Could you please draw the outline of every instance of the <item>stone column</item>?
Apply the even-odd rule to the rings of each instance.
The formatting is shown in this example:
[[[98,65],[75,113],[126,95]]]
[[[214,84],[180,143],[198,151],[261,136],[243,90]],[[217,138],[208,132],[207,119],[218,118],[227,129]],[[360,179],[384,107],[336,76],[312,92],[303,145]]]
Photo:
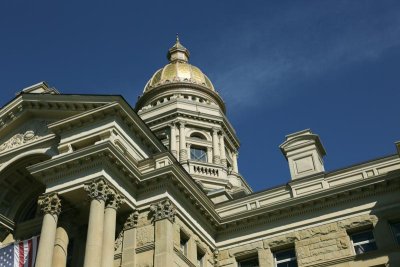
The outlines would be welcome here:
[[[232,154],[232,165],[233,171],[234,173],[238,173],[238,165],[237,161],[238,153],[239,152],[235,151]]]
[[[86,245],[85,252],[84,267],[98,267],[101,265],[102,257],[103,233],[104,217],[105,201],[106,201],[109,188],[103,179],[99,179],[85,185],[84,188],[88,193],[91,200],[90,205],[90,209]]]
[[[38,204],[40,205],[44,215],[41,232],[38,250],[35,266],[40,267],[52,267],[52,262],[55,240],[56,236],[56,232],[58,217],[61,211],[61,201],[56,193],[46,195],[39,198]]]
[[[136,247],[137,225],[139,216],[139,212],[136,210],[130,214],[124,225],[123,232],[124,230],[123,237],[122,259],[122,263],[121,267],[136,266],[136,253],[135,251]]]
[[[180,150],[179,152],[180,156],[179,158],[180,162],[183,162],[187,160],[188,159],[188,155],[186,149],[186,145],[185,128],[185,124],[184,122],[180,122],[179,134],[180,142],[179,141]]]
[[[212,130],[213,132],[212,136],[213,150],[213,163],[218,164],[220,164],[220,151],[218,142],[219,142],[218,134],[218,130],[217,128],[213,128]]]
[[[172,154],[177,158],[177,154],[176,141],[176,128],[175,123],[172,123],[170,127],[170,149]]]
[[[186,144],[187,158],[190,159],[191,157],[191,144],[189,143]]]
[[[67,261],[67,252],[69,240],[68,234],[64,227],[58,227],[56,231],[56,236],[54,249],[52,261],[52,267],[66,267]]]
[[[207,147],[207,161],[208,163],[212,163],[212,157],[213,159],[212,152],[212,147]]]
[[[116,229],[116,214],[117,210],[124,200],[115,190],[110,190],[107,198],[106,206],[104,214],[104,226],[103,235],[102,258],[102,262],[101,267],[108,267],[113,266],[114,258],[115,233]]]
[[[154,267],[174,266],[174,245],[173,232],[174,234],[173,224],[175,216],[175,209],[172,204],[169,200],[164,200],[150,206],[151,211],[153,215],[153,219],[155,223],[155,248],[154,263]]]
[[[225,150],[224,137],[223,133],[221,133],[220,138],[220,150],[221,164],[225,167],[227,167],[227,162]]]

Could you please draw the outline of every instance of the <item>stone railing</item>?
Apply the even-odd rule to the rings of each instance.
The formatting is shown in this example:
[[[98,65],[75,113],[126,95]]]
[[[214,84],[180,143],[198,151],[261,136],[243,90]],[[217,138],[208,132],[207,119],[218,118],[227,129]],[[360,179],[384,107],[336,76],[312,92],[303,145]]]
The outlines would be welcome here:
[[[231,216],[248,211],[256,209],[275,205],[286,201],[318,192],[335,188],[337,188],[362,181],[367,181],[377,176],[386,174],[391,171],[400,170],[400,158],[396,156],[389,157],[383,158],[375,161],[354,166],[340,170],[307,179],[291,182],[290,181],[289,186],[282,186],[254,194],[242,200],[226,203],[217,208],[217,211],[222,218]]]
[[[223,175],[222,167],[215,166],[214,164],[204,163],[206,162],[200,162],[189,160],[188,164],[189,168],[189,173],[192,175],[204,176],[212,178],[226,178],[224,174]]]

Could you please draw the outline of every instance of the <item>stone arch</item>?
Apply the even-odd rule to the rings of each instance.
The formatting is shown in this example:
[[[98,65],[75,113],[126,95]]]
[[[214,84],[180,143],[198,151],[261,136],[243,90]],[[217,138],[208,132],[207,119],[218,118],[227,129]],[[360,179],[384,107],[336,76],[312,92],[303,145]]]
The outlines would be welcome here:
[[[211,136],[207,133],[205,131],[195,130],[191,130],[189,133],[189,137],[194,138],[196,138],[207,141],[211,141]]]
[[[37,180],[28,172],[27,167],[46,160],[50,158],[50,156],[42,153],[26,153],[25,155],[16,157],[7,164],[0,172],[0,223],[2,235],[0,237],[4,236],[4,232],[11,232],[16,233],[16,229],[22,234],[15,236],[19,238],[24,237],[26,233],[32,230],[35,235],[38,230],[36,224],[26,224],[29,221],[35,221],[35,219],[39,214],[37,204],[38,197],[45,191],[45,185]],[[22,226],[24,222],[25,226],[18,229],[20,225]]]

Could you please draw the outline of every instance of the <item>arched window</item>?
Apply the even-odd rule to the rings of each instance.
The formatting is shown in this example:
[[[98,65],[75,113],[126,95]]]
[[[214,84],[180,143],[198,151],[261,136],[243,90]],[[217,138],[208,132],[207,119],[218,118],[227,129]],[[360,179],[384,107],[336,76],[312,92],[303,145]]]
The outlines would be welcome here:
[[[191,146],[190,151],[190,159],[195,161],[206,162],[207,162],[207,150],[204,148],[193,146]]]
[[[206,140],[207,140],[205,136],[202,134],[198,132],[195,132],[191,134],[190,137],[195,139]]]

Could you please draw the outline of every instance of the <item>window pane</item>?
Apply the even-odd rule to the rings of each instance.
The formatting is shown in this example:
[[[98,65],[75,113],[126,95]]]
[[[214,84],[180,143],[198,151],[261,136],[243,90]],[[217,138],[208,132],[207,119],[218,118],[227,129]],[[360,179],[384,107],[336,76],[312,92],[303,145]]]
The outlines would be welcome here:
[[[371,240],[375,239],[374,238],[372,231],[368,231],[368,232],[359,233],[357,234],[353,234],[351,237],[353,241],[353,243],[358,243],[364,241]]]
[[[275,257],[278,262],[282,260],[294,258],[296,257],[295,252],[294,250],[286,250],[288,251],[279,252],[275,253]]]
[[[371,242],[373,243],[369,243],[360,245],[355,245],[354,249],[355,249],[356,254],[362,254],[366,252],[376,250],[377,248],[376,244],[375,242]]]
[[[206,150],[201,148],[196,148],[194,147],[190,149],[190,158],[193,160],[204,162],[207,162],[207,155]]]
[[[297,262],[296,260],[293,260],[289,262],[279,263],[278,262],[277,267],[298,267]]]
[[[254,259],[247,260],[241,261],[239,262],[239,266],[242,267],[259,267],[258,259],[256,258]]]
[[[393,233],[395,237],[398,244],[400,244],[400,223],[396,223],[391,225]]]

